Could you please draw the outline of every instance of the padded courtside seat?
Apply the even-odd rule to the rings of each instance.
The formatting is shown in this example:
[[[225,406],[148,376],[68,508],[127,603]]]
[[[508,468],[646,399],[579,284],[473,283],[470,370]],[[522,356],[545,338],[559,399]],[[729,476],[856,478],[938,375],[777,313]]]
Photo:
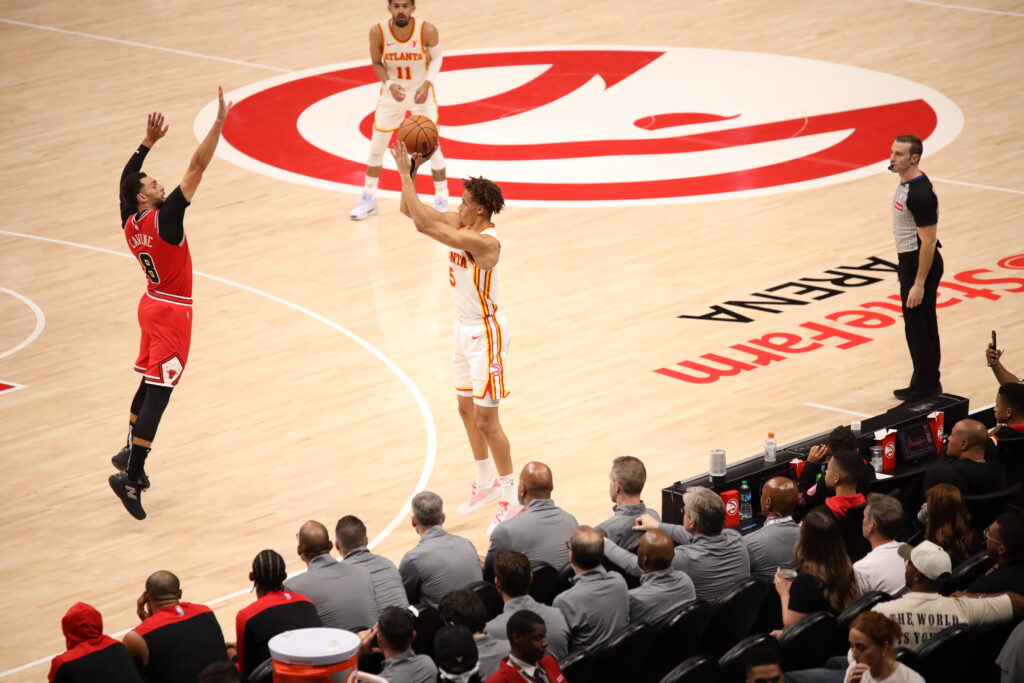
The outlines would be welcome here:
[[[698,651],[718,657],[749,634],[752,626],[760,613],[761,607],[769,590],[769,586],[767,582],[752,578],[741,583],[717,599],[713,605],[713,614],[707,631]]]
[[[882,591],[874,591],[862,595],[849,605],[837,618],[837,626],[833,643],[832,654],[838,655],[845,654],[849,648],[848,636],[850,626],[856,617],[881,603],[893,599],[889,594]]]
[[[850,507],[840,523],[847,552],[852,562],[857,562],[871,551],[870,543],[863,537],[862,526],[867,503]]]
[[[425,604],[420,604],[411,608],[415,615],[415,628],[416,634],[412,644],[413,651],[417,654],[426,654],[432,658],[434,654],[434,638],[437,631],[444,625],[439,613],[436,609]]]
[[[250,673],[246,680],[250,683],[272,683],[273,679],[273,659],[268,657]]]
[[[504,606],[504,602],[499,591],[494,584],[487,581],[481,580],[466,586],[471,590],[481,599],[487,613],[487,621],[494,619],[498,614],[502,613]]]
[[[542,562],[533,568],[532,573],[532,579],[529,590],[530,596],[539,602],[550,606],[555,596],[555,590],[558,579],[558,571],[553,567],[546,563]]]
[[[617,683],[637,678],[646,660],[654,641],[654,629],[649,624],[638,622],[630,624],[611,638],[605,647],[596,658],[597,664],[594,680],[609,683]]]
[[[1005,505],[1016,497],[1022,486],[1019,481],[1012,485],[999,491],[977,495],[963,496],[963,500],[970,513],[972,526],[982,532],[1002,512]]]
[[[917,650],[917,658],[919,662],[918,671],[929,683],[955,683],[970,679],[968,665],[974,640],[974,633],[964,624],[957,624],[941,631],[926,642]]]
[[[822,611],[807,615],[794,625],[785,629],[778,640],[781,652],[783,671],[790,671],[806,669],[822,666],[830,653],[837,629],[837,618],[830,613]]]
[[[943,583],[939,593],[947,596],[957,591],[965,590],[970,583],[987,572],[994,565],[994,561],[984,550],[967,559],[955,567]]]
[[[699,644],[700,637],[706,630],[712,615],[712,605],[705,600],[692,600],[680,606],[677,613],[654,635],[654,641],[645,666],[645,679],[658,682],[670,670],[695,653]]]
[[[751,651],[762,646],[771,646],[778,649],[778,642],[772,635],[762,633],[748,636],[735,645],[719,658],[720,671],[718,680],[722,683],[743,683],[745,679],[745,659]]]
[[[719,667],[716,659],[706,656],[693,656],[681,663],[660,679],[660,683],[716,683],[719,675]]]
[[[563,673],[568,683],[588,683],[592,681],[595,670],[595,660],[592,654],[587,650],[578,650],[570,653],[559,662],[559,666]]]

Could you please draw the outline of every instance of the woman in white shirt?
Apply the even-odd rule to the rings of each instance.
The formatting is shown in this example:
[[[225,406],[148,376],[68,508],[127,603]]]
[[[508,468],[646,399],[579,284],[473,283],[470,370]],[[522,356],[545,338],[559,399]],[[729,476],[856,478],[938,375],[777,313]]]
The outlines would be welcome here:
[[[873,611],[866,611],[858,616],[851,625],[849,634],[850,646],[849,656],[850,663],[845,675],[845,683],[926,683],[920,674],[899,662],[895,658],[895,643],[900,639],[901,629],[897,623],[883,614]]]

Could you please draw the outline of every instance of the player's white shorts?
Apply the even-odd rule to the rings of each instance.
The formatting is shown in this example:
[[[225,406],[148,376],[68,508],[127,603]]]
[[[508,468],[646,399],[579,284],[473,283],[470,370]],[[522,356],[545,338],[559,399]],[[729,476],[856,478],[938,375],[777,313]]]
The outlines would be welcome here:
[[[510,336],[506,320],[502,314],[474,320],[456,319],[453,327],[455,343],[453,362],[453,372],[456,391],[461,396],[473,396],[475,404],[490,407],[497,406],[501,398],[507,397],[509,392],[505,384],[504,370],[510,343]]]
[[[383,88],[375,111],[374,126],[377,131],[387,132],[396,130],[406,117],[406,111],[411,112],[411,115],[421,115],[427,117],[436,124],[438,123],[438,107],[434,93],[433,85],[425,102],[417,105],[414,100],[416,90],[419,86],[414,87],[405,87],[406,97],[403,101],[399,102],[393,99],[388,89]]]

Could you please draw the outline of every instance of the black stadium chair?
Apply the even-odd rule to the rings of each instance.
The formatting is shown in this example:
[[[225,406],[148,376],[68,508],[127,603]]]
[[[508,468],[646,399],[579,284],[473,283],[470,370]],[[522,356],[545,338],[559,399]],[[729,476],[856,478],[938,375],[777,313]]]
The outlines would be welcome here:
[[[695,653],[699,642],[700,634],[704,634],[712,615],[712,605],[704,600],[692,600],[680,606],[677,613],[655,635],[653,644],[647,659],[645,670],[645,679],[652,681],[658,681],[671,669]]]
[[[248,675],[247,679],[248,683],[272,683],[274,674],[273,667],[273,659],[268,657]]]
[[[660,679],[660,683],[717,683],[719,674],[719,667],[716,659],[706,656],[694,656],[684,661]]]
[[[592,654],[586,650],[578,650],[570,653],[559,662],[559,667],[562,671],[568,683],[588,683],[592,681],[595,670],[595,660]]]
[[[822,666],[830,653],[837,629],[837,618],[830,613],[822,611],[807,615],[794,625],[785,629],[778,640],[781,652],[783,671],[790,671],[806,669]]]
[[[959,564],[945,580],[940,590],[940,594],[948,596],[954,592],[966,590],[967,586],[976,579],[986,573],[995,563],[985,549]]]
[[[426,654],[433,658],[434,650],[434,638],[438,630],[444,625],[439,613],[436,609],[425,604],[420,604],[411,608],[415,615],[415,628],[416,634],[412,644],[413,649],[416,654]]]
[[[778,642],[772,635],[762,633],[748,636],[731,648],[719,658],[720,673],[718,680],[722,683],[743,683],[745,679],[745,659],[751,651],[762,646],[771,646],[778,649]]]
[[[875,480],[864,485],[865,493],[875,492],[893,496],[902,502],[905,511],[915,511],[919,509],[924,499],[923,485],[925,470]]]
[[[530,596],[537,601],[550,606],[555,596],[555,590],[558,579],[558,571],[548,563],[540,562],[532,569],[532,579],[529,590]]]
[[[1012,500],[1022,488],[1021,482],[1017,482],[1012,485],[999,491],[977,495],[963,496],[963,500],[970,513],[972,526],[982,532],[1003,510],[1006,504]]]
[[[837,655],[845,654],[849,648],[848,638],[850,625],[858,615],[885,601],[891,600],[892,596],[882,591],[873,591],[863,595],[850,604],[837,618],[837,626],[832,650],[832,654]]]
[[[858,561],[871,551],[870,543],[863,537],[862,526],[866,507],[866,503],[849,508],[843,519],[840,523],[847,552],[852,563]]]
[[[597,666],[595,681],[603,681],[607,683],[617,683],[634,678],[646,660],[654,640],[653,635],[654,629],[649,624],[638,622],[629,625],[611,638],[602,651],[596,658]]]
[[[571,564],[568,564],[560,570],[559,570],[552,600],[559,594],[568,590],[572,585],[572,580],[575,575],[574,570]]]
[[[762,605],[769,590],[768,583],[751,577],[717,599],[713,606],[713,614],[709,625],[698,651],[715,656],[720,655],[748,635],[761,610]]]
[[[967,668],[974,639],[974,635],[965,624],[957,624],[941,631],[919,647],[916,653],[919,664],[917,670],[929,683],[955,683],[967,679]]]
[[[493,583],[481,580],[466,586],[471,590],[481,599],[487,613],[487,621],[494,619],[498,614],[502,613],[504,606],[504,602],[500,593]]]

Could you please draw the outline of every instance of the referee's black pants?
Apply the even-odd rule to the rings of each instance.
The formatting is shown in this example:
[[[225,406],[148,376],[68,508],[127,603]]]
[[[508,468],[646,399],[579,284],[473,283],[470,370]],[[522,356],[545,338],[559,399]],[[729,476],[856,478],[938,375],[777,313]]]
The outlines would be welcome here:
[[[909,386],[914,394],[922,397],[937,394],[940,389],[940,367],[941,355],[936,313],[937,288],[943,273],[943,260],[936,246],[932,264],[925,282],[923,301],[916,307],[909,310],[906,306],[907,298],[917,276],[919,257],[919,250],[898,254],[898,265],[897,269],[904,320],[905,335],[913,366],[913,373]]]

